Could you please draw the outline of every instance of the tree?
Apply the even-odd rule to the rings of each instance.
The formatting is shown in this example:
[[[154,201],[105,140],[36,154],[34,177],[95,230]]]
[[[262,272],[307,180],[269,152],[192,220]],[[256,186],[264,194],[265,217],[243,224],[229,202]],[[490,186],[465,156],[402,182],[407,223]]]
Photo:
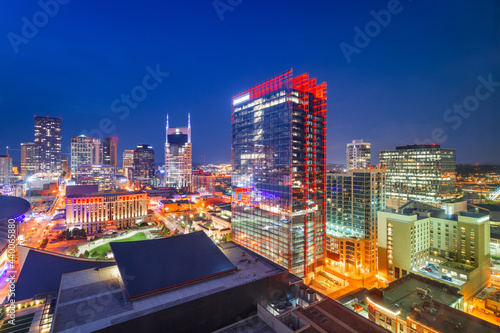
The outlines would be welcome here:
[[[93,251],[91,254],[92,257],[98,257],[99,256],[99,252],[97,251]]]
[[[78,252],[78,246],[75,244],[73,244],[68,247],[67,251],[70,255],[75,256]]]
[[[85,250],[85,252],[83,254],[85,258],[88,258],[90,254],[88,250]]]
[[[41,242],[40,247],[41,249],[45,249],[48,243],[48,238],[45,237]]]

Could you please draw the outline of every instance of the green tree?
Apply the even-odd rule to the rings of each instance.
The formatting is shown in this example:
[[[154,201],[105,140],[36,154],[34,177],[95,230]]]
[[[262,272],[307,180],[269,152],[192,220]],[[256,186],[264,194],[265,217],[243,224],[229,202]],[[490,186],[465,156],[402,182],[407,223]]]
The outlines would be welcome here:
[[[78,246],[75,244],[73,244],[69,246],[67,250],[68,254],[73,255],[71,256],[75,256],[78,252]]]
[[[47,245],[49,240],[47,240],[49,239],[45,237],[41,242],[40,247],[41,249],[45,249]]]
[[[86,250],[83,254],[85,258],[88,258],[90,254],[88,250]]]
[[[99,252],[97,251],[93,251],[91,255],[93,257],[98,257],[99,256]]]

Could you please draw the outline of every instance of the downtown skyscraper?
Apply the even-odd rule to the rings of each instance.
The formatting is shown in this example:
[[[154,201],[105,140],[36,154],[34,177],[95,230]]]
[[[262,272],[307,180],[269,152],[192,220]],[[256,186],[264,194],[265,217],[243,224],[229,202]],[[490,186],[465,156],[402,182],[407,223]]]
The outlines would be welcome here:
[[[316,79],[309,78],[308,73],[294,77],[292,69],[234,96],[232,100],[232,164],[233,168],[232,185],[233,198],[232,203],[232,240],[288,269],[291,273],[304,277],[315,270],[325,257],[325,185],[326,153],[326,83],[317,84]]]
[[[38,171],[51,173],[61,171],[61,118],[56,118],[35,116],[34,138],[35,150],[35,163]]]
[[[408,201],[413,200],[438,206],[444,201],[455,198],[456,194],[456,153],[454,149],[449,149],[441,148],[439,145],[434,144],[430,145],[416,145],[400,146],[393,150],[380,151],[380,166],[386,169],[386,181],[387,207],[397,209]]]
[[[71,141],[71,174],[74,179],[78,170],[82,165],[89,165],[93,163],[93,138],[88,137],[84,135],[80,135],[72,138]]]
[[[363,139],[359,140],[352,140],[352,143],[347,144],[346,153],[346,165],[348,171],[355,169],[365,169],[371,167],[371,144],[363,141]]]
[[[103,164],[108,165],[109,165],[116,168],[117,166],[117,138],[115,137],[107,137],[103,139],[103,143],[102,147],[103,151],[102,155],[103,157]]]
[[[190,116],[188,113],[188,126],[180,128],[170,128],[168,116],[167,114],[166,131],[165,156],[165,176],[164,184],[169,187],[182,188],[186,188],[190,189],[192,186],[192,154],[191,131]]]

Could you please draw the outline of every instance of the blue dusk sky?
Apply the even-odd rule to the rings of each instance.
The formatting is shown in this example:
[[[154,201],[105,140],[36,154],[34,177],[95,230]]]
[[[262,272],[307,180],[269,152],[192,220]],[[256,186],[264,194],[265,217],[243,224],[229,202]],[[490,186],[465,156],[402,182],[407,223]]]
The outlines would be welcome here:
[[[132,149],[139,143],[150,143],[155,149],[157,163],[162,163],[165,138],[165,119],[168,112],[172,128],[186,126],[188,112],[191,116],[194,162],[230,162],[231,99],[234,95],[292,67],[296,75],[306,72],[328,85],[327,161],[333,163],[345,163],[345,145],[353,139],[362,139],[372,143],[373,160],[377,164],[379,151],[401,145],[434,142],[457,150],[457,162],[474,163],[500,163],[499,127],[500,117],[500,0],[395,1],[317,0],[302,1],[292,0],[271,1],[255,0],[115,1],[69,0],[11,1],[0,3],[0,155],[9,145],[12,157],[19,162],[19,143],[33,141],[34,115],[62,117],[63,154],[68,154],[70,138],[84,133],[94,137],[117,136],[120,158],[123,149]]]

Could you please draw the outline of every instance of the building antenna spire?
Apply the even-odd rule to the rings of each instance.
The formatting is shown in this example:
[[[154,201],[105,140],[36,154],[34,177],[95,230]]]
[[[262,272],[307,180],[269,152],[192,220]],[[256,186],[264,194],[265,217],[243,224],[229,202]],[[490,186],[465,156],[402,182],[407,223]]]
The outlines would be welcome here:
[[[191,128],[190,119],[190,113],[188,113],[188,128]]]
[[[169,116],[167,113],[166,122],[166,143],[168,143],[168,137],[169,121]]]

